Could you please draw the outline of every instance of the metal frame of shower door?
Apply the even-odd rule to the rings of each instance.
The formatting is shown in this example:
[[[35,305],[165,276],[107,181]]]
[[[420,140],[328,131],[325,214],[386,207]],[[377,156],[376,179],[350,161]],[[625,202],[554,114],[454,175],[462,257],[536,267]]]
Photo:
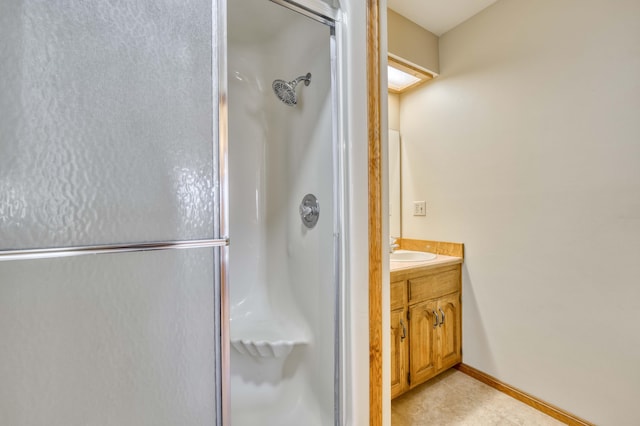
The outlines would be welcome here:
[[[228,273],[228,197],[227,152],[228,143],[227,130],[226,34],[226,0],[212,0],[212,98],[215,103],[213,121],[218,123],[218,129],[214,127],[212,135],[213,153],[213,173],[218,191],[214,196],[213,229],[214,235],[221,238],[206,239],[163,241],[76,246],[41,248],[0,250],[0,261],[28,260],[67,257],[95,254],[122,253],[201,248],[220,248],[214,251],[214,270],[220,271],[218,275],[214,275],[214,294],[219,296],[214,299],[214,323],[220,324],[220,331],[216,330],[215,353],[215,388],[216,426],[225,426],[230,424],[229,386],[229,344]],[[216,150],[219,158],[216,163]]]
[[[227,72],[228,63],[227,58],[227,0],[212,0],[212,69],[213,91],[212,96],[217,105],[217,115],[213,121],[218,123],[218,127],[213,129],[214,153],[217,142],[218,158],[218,198],[217,203],[218,213],[214,212],[214,218],[219,219],[214,225],[214,230],[220,235],[229,236],[228,159],[228,95]],[[230,343],[229,276],[229,250],[228,245],[220,249],[215,261],[219,272],[215,279],[215,295],[219,296],[215,301],[215,319],[220,325],[219,333],[216,337],[215,371],[216,383],[216,426],[229,426],[231,422],[230,393]]]
[[[299,13],[331,27],[335,27],[335,23],[338,21],[339,11],[332,8],[325,3],[317,0],[269,0],[272,2]]]
[[[345,321],[346,315],[344,301],[347,300],[345,296],[345,287],[347,268],[347,263],[344,259],[344,254],[348,253],[346,235],[347,199],[345,195],[348,187],[346,179],[346,148],[344,143],[343,130],[340,105],[341,81],[338,72],[342,41],[342,37],[339,25],[335,22],[331,29],[330,47],[331,63],[332,118],[334,183],[334,279],[336,286],[334,309],[336,316],[334,326],[335,341],[334,354],[334,386],[336,391],[334,398],[335,413],[334,420],[335,426],[346,425],[346,401],[345,354],[346,340]]]
[[[183,249],[223,247],[228,245],[228,239],[225,238],[221,239],[207,239],[168,241],[160,241],[141,243],[129,243],[75,246],[32,249],[0,250],[0,261],[25,260],[30,260],[52,258],[69,257],[93,254],[118,253]]]

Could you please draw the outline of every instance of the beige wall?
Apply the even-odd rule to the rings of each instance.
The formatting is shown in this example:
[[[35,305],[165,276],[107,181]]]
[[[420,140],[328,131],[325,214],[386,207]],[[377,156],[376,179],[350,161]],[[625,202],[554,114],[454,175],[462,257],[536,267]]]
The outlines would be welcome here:
[[[533,1],[502,0],[440,38],[441,77],[401,97],[401,131],[403,142],[404,212],[411,212],[411,200],[427,200],[427,217],[403,216],[403,237],[465,242],[466,254],[463,295],[464,315],[464,362],[516,387],[601,425],[640,425],[637,403],[640,392],[640,284],[640,11],[640,1],[537,0]]]
[[[400,130],[400,95],[391,93],[388,93],[388,125],[389,129]]]
[[[411,63],[438,75],[439,71],[438,37],[413,22],[388,8],[387,13],[388,37],[388,50],[390,54],[397,56]]]

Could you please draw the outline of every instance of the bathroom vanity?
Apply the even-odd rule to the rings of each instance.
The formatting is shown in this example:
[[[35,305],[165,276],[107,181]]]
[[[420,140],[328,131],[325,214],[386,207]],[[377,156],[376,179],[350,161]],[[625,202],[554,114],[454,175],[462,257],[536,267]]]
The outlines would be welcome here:
[[[391,262],[390,316],[391,332],[391,398],[396,397],[461,362],[461,284],[462,244],[459,256],[438,255],[434,260],[422,262]]]

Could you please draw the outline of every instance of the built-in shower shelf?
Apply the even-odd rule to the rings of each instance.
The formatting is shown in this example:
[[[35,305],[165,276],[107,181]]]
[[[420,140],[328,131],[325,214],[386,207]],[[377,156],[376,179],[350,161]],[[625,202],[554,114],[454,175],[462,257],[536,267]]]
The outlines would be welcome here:
[[[232,321],[231,330],[231,344],[235,350],[244,355],[248,355],[257,358],[283,358],[289,355],[296,345],[303,345],[309,343],[309,339],[304,336],[299,330],[295,330],[282,324],[280,321],[261,321],[252,323],[238,324]]]
[[[240,353],[244,355],[249,355],[258,358],[283,358],[289,355],[295,345],[301,344],[305,344],[308,342],[303,342],[287,340],[274,341],[256,340],[232,340],[231,343],[234,348]]]

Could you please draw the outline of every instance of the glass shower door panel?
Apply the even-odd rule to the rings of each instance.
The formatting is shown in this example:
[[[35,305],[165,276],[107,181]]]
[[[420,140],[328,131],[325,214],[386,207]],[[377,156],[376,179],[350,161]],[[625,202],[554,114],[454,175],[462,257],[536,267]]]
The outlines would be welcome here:
[[[216,249],[208,248],[32,260],[0,262],[0,425],[111,425],[115,426],[142,425],[216,425],[214,299],[214,256]]]
[[[42,248],[129,242],[213,238],[212,211],[216,185],[213,138],[214,118],[212,72],[212,2],[201,0],[174,1],[170,0],[107,2],[4,0],[0,2],[0,212],[0,249]]]

